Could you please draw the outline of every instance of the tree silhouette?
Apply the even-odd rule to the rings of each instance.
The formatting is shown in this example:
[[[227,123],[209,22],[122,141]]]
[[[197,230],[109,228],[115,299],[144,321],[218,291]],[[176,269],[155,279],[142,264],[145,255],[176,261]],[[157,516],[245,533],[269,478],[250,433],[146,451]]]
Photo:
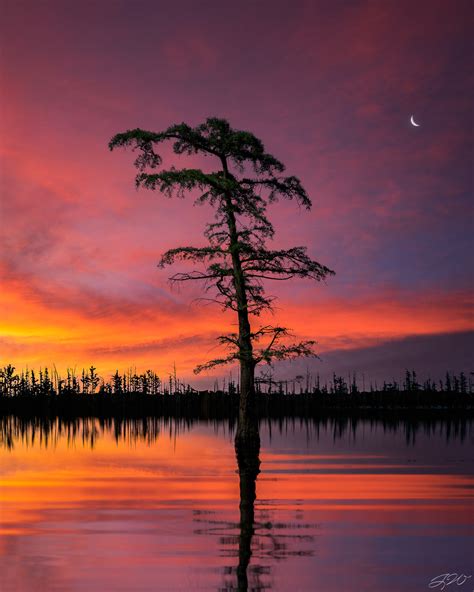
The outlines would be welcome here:
[[[251,133],[232,129],[226,119],[208,118],[204,123],[193,128],[183,122],[158,133],[136,129],[115,135],[109,143],[109,149],[128,146],[140,152],[134,163],[139,172],[136,177],[136,186],[159,191],[170,197],[174,194],[183,198],[186,192],[199,191],[195,204],[208,203],[215,211],[214,221],[208,224],[204,233],[208,244],[203,247],[184,246],[172,249],[162,255],[159,266],[163,267],[179,260],[204,264],[204,270],[176,273],[170,278],[174,283],[202,279],[208,288],[215,288],[216,300],[225,308],[236,312],[238,319],[238,333],[220,336],[219,341],[228,348],[228,354],[197,367],[196,372],[236,361],[240,363],[240,383],[239,426],[237,438],[249,436],[255,425],[255,390],[254,383],[255,367],[260,361],[268,362],[313,354],[314,340],[288,345],[285,341],[288,331],[282,327],[266,325],[252,331],[249,316],[258,316],[265,310],[271,309],[273,298],[265,294],[263,280],[287,280],[297,277],[309,278],[318,281],[335,272],[308,257],[305,247],[298,246],[285,250],[271,250],[265,243],[274,236],[274,227],[267,217],[267,206],[281,198],[292,200],[309,210],[312,202],[296,176],[284,176],[285,167],[280,161],[266,152],[261,141]],[[160,166],[162,160],[154,146],[168,140],[172,141],[174,152],[179,155],[199,154],[213,157],[220,167],[212,173],[190,168],[162,170],[158,172],[146,172]]]

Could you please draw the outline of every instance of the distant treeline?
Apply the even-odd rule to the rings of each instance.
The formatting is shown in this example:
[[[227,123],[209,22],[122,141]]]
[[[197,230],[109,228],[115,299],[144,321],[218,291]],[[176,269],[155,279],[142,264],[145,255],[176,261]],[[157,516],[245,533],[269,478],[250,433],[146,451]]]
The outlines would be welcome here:
[[[175,370],[164,381],[152,369],[140,374],[132,370],[122,373],[117,370],[108,381],[98,375],[94,366],[85,369],[78,375],[75,370],[68,369],[64,378],[54,368],[51,372],[47,367],[36,372],[28,369],[17,373],[15,367],[10,364],[0,369],[0,396],[6,397],[47,395],[54,396],[69,394],[125,394],[136,393],[144,395],[166,395],[187,394],[201,392],[178,378]],[[315,377],[309,372],[305,375],[298,375],[291,379],[276,380],[271,373],[265,373],[256,378],[256,389],[258,393],[287,395],[291,394],[320,395],[332,394],[341,395],[352,395],[362,393],[387,392],[415,392],[472,394],[474,390],[474,381],[462,372],[458,375],[446,372],[444,380],[435,381],[430,378],[420,383],[414,370],[406,370],[403,383],[384,381],[381,385],[371,381],[366,387],[364,376],[362,380],[362,389],[359,377],[355,372],[347,378],[334,374],[331,381],[322,382],[318,373]],[[239,383],[225,378],[220,381],[216,380],[212,391],[230,395],[239,394]]]
[[[117,371],[108,382],[100,377],[93,366],[78,375],[70,369],[63,378],[56,370],[27,370],[17,373],[11,364],[0,369],[0,413],[34,414],[39,413],[107,416],[121,414],[137,416],[144,414],[174,417],[181,416],[223,418],[235,416],[238,407],[239,385],[230,379],[216,384],[214,390],[199,391],[177,378],[175,371],[164,381],[152,370],[139,374],[133,371],[121,374]],[[361,390],[355,373],[349,380],[334,374],[331,382],[322,384],[318,376],[297,376],[291,380],[274,380],[270,374],[260,376],[256,382],[260,417],[277,417],[281,415],[308,415],[319,413],[321,409],[474,409],[473,385],[463,372],[458,375],[447,373],[444,380],[435,382],[429,379],[420,384],[415,371],[407,371],[403,384],[385,382],[380,387],[372,382],[367,390]]]

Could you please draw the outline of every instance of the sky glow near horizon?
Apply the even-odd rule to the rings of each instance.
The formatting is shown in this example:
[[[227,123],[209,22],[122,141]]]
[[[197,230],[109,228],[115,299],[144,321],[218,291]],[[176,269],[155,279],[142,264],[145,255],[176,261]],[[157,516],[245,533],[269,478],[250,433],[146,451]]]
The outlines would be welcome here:
[[[324,361],[313,367],[324,372],[335,359],[342,368],[376,373],[377,352],[391,344],[392,364],[385,362],[384,372],[398,373],[421,358],[427,373],[438,371],[437,344],[443,342],[447,370],[472,370],[453,344],[473,329],[472,154],[472,2],[442,0],[413,2],[199,2],[5,2],[1,25],[1,252],[2,360],[18,367],[56,365],[59,369],[94,364],[105,376],[116,368],[152,368],[165,375],[175,362],[182,377],[192,377],[192,367],[218,354],[214,337],[233,329],[234,317],[194,301],[204,294],[198,285],[172,289],[167,281],[172,269],[156,269],[160,253],[173,246],[205,244],[201,232],[212,214],[208,208],[192,207],[192,199],[168,199],[155,192],[135,191],[131,151],[108,152],[107,143],[115,133],[137,127],[158,131],[182,120],[195,126],[209,116],[226,117],[234,128],[251,130],[302,182],[314,204],[309,214],[290,202],[273,205],[269,214],[276,227],[275,246],[307,245],[310,255],[337,272],[323,285],[301,281],[268,284],[269,292],[279,297],[275,318],[302,339],[316,339]],[[210,159],[176,157],[166,146],[163,165],[214,167]],[[421,126],[410,125],[411,114]]]

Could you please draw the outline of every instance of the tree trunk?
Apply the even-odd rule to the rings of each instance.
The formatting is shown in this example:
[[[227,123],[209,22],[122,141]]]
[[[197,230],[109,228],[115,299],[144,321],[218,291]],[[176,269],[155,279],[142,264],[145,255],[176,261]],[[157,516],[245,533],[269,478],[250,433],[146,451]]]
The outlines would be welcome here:
[[[245,442],[258,436],[258,428],[254,380],[255,368],[248,307],[246,280],[239,252],[239,237],[231,194],[226,192],[225,197],[227,222],[229,230],[230,243],[229,248],[231,254],[233,270],[233,278],[237,308],[239,329],[238,343],[240,362],[240,394],[238,426],[236,436],[236,447],[238,441]],[[221,160],[225,177],[229,177],[226,157],[222,157]]]
[[[256,403],[255,386],[254,381],[255,367],[254,362],[242,359],[240,363],[240,394],[238,424],[235,442],[237,447],[240,441],[242,444],[250,442],[258,437],[258,424]]]

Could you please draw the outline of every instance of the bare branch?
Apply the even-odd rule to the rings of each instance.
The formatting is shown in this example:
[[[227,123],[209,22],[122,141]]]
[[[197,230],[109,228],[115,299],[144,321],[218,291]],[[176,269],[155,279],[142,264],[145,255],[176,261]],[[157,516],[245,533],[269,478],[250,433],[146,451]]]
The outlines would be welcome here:
[[[240,359],[239,355],[234,353],[224,358],[217,358],[209,361],[203,364],[199,365],[193,370],[194,374],[198,374],[204,371],[213,369],[216,366],[228,364]]]

